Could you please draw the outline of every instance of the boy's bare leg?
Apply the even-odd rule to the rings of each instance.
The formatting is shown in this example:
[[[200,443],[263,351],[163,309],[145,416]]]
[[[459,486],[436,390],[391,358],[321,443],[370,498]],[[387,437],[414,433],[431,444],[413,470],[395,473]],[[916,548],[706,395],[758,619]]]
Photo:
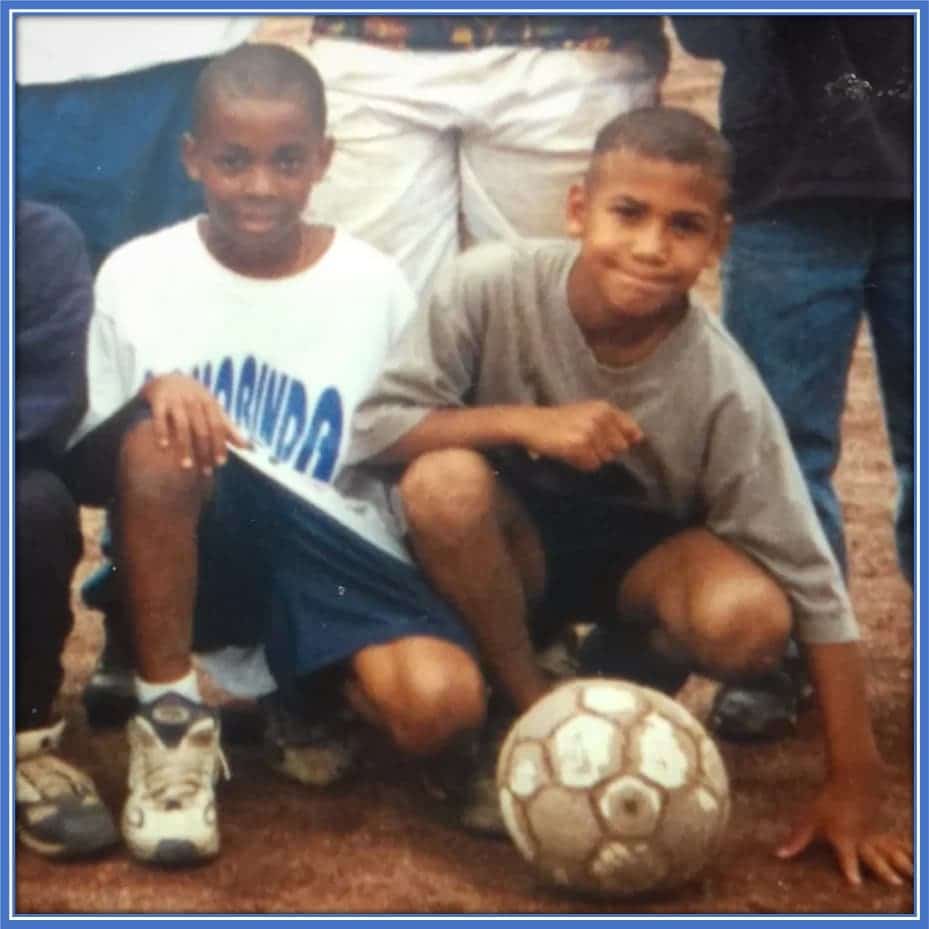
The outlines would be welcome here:
[[[174,451],[157,446],[151,420],[143,420],[128,433],[122,447],[117,478],[119,506],[118,543],[130,617],[132,621],[138,675],[150,683],[164,683],[180,679],[191,671],[192,629],[197,570],[197,525],[211,482],[194,469],[180,469]]]
[[[477,730],[483,722],[486,701],[484,681],[477,663],[467,651],[451,642],[424,636],[411,636],[387,644],[366,647],[352,658],[353,677],[348,682],[348,696],[355,709],[371,723],[388,732],[397,746],[410,753],[423,755],[436,753],[459,734]]]
[[[500,486],[490,463],[476,451],[452,449],[428,453],[416,459],[405,472],[400,488],[413,549],[431,584],[457,608],[474,635],[489,670],[520,712],[528,707],[548,689],[548,681],[537,666],[527,624],[527,603],[540,595],[544,587],[544,554],[536,532],[520,504]]]
[[[694,529],[674,535],[643,557],[624,578],[618,594],[618,611],[655,618],[668,648],[689,655],[700,669],[722,679],[765,673],[776,667],[782,656],[791,627],[791,609],[787,597],[773,578],[755,561],[706,530]]]
[[[217,714],[202,704],[192,665],[193,613],[197,572],[197,525],[211,482],[195,470],[179,468],[175,450],[158,448],[151,420],[143,420],[128,432],[121,448],[117,478],[119,563],[125,575],[126,598],[135,641],[139,711],[128,723],[129,753],[128,793],[122,816],[122,832],[130,853],[139,860],[174,865],[191,864],[216,855],[220,846],[214,784],[226,767],[221,748]]]

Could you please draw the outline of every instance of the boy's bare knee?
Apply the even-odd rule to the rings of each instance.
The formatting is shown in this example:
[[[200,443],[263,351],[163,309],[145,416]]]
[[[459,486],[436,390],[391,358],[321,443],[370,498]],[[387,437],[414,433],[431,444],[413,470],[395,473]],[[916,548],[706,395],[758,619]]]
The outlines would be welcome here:
[[[486,459],[477,452],[455,449],[424,454],[409,465],[400,483],[400,492],[408,525],[414,538],[426,538],[455,546],[493,509],[495,495],[495,477]]]
[[[756,578],[738,580],[719,585],[695,597],[691,607],[690,617],[695,634],[696,657],[706,669],[723,677],[760,674],[774,669],[782,658],[791,628],[791,612],[788,600],[777,584],[771,579],[760,575]]]
[[[139,422],[127,432],[120,449],[118,476],[120,494],[125,498],[127,494],[138,500],[149,500],[167,508],[175,504],[198,504],[203,494],[203,478],[193,469],[182,469],[171,450],[160,447],[155,437],[152,421],[147,419]]]
[[[412,683],[405,718],[396,720],[399,724],[395,729],[400,747],[415,754],[431,754],[439,750],[454,736],[461,732],[478,728],[483,721],[485,709],[484,683],[476,669],[465,671],[458,668],[454,676],[427,672],[419,675]]]
[[[449,645],[449,652],[437,661],[401,661],[384,673],[384,668],[374,668],[369,662],[366,668],[356,666],[356,671],[361,671],[359,682],[397,746],[403,750],[415,754],[430,754],[441,749],[455,734],[480,727],[484,717],[486,696],[483,678],[475,662],[463,651]]]

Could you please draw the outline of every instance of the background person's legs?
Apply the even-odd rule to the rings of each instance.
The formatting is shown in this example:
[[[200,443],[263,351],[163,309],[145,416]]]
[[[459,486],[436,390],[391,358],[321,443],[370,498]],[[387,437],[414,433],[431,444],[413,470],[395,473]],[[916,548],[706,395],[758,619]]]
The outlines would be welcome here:
[[[327,175],[313,191],[309,214],[316,220],[335,222],[397,258],[416,290],[421,292],[444,262],[473,241],[520,236],[563,236],[567,187],[583,173],[597,129],[618,113],[656,102],[661,77],[640,50],[600,52],[498,46],[459,51],[397,50],[357,41],[317,38],[305,51],[325,80],[335,154]]]
[[[781,208],[755,220],[736,223],[722,269],[723,318],[730,331],[751,358],[781,412],[823,528],[844,571],[846,560],[841,508],[831,483],[841,446],[840,425],[852,352],[864,308],[864,287],[869,261],[868,220],[857,210],[823,204],[807,204]]]
[[[462,212],[466,245],[476,241],[520,237],[561,237],[565,235],[565,204],[569,186],[582,178],[597,131],[612,118],[624,112],[658,102],[659,79],[642,53],[638,50],[601,52],[523,48],[509,50],[509,56],[497,56],[487,80],[488,91],[469,114],[462,133],[460,160]]]
[[[83,551],[77,506],[61,480],[48,470],[16,470],[16,718],[17,730],[49,725],[53,706],[62,678],[61,653],[73,622],[70,600],[70,580]]]
[[[871,251],[868,216],[855,205],[819,202],[780,207],[756,219],[736,222],[722,269],[723,318],[728,328],[750,356],[782,414],[820,522],[843,571],[847,570],[842,510],[832,482],[841,449],[841,421],[852,354],[864,308],[864,287]],[[721,688],[714,705],[710,725],[718,734],[735,739],[767,738],[791,731],[808,688],[804,662],[793,644],[782,668],[763,678]]]
[[[78,224],[85,236],[92,265],[96,268],[112,249],[132,238],[198,213],[203,207],[202,193],[186,175],[179,157],[180,136],[190,128],[193,85],[208,59],[198,58],[98,79],[18,86],[16,100],[17,189],[20,196],[59,206]]]
[[[55,756],[65,722],[52,726],[52,708],[62,681],[61,653],[73,622],[70,601],[70,581],[83,549],[77,506],[60,478],[46,469],[22,468],[16,472],[16,767],[18,832],[24,843],[41,854],[58,857],[92,854],[114,843],[118,837],[113,823],[90,778]]]
[[[313,221],[335,223],[397,259],[415,290],[421,292],[437,269],[458,251],[459,187],[453,98],[437,77],[452,54],[395,50],[361,42],[318,38],[304,52],[318,69],[326,85],[329,116],[328,134],[335,139],[335,153],[326,175],[313,191],[308,213]]]
[[[899,563],[904,575],[911,585],[913,580],[914,486],[914,338],[913,243],[912,205],[906,203],[883,205],[874,211],[874,243],[872,265],[866,283],[865,296],[886,422],[897,480],[895,532]]]

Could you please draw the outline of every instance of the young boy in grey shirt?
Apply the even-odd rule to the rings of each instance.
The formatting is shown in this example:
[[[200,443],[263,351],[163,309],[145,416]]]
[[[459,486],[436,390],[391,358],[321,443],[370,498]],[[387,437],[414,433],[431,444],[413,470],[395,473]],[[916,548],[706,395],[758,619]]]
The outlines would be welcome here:
[[[752,367],[719,323],[687,296],[699,273],[719,259],[728,238],[729,149],[713,127],[686,111],[657,107],[620,116],[600,130],[586,180],[568,193],[567,214],[572,241],[490,245],[467,252],[440,281],[409,326],[354,421],[353,460],[408,464],[398,486],[402,528],[432,584],[456,607],[476,638],[486,672],[518,712],[530,706],[550,685],[535,659],[532,641],[537,625],[574,619],[651,624],[650,645],[722,680],[766,671],[777,665],[792,628],[804,643],[823,715],[828,763],[827,783],[778,852],[789,858],[819,836],[832,844],[846,879],[859,883],[862,864],[890,884],[913,873],[910,840],[879,832],[880,762],[867,710],[859,634],[839,570],[816,518],[780,417]],[[370,498],[385,494],[370,470],[351,489]]]

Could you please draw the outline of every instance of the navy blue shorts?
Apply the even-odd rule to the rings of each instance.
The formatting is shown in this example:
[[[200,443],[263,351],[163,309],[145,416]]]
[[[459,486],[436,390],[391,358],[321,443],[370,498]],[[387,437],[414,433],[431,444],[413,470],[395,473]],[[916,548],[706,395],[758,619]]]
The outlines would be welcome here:
[[[538,533],[545,556],[546,582],[541,602],[535,605],[532,627],[533,638],[541,646],[567,622],[601,622],[616,617],[618,588],[623,578],[652,548],[688,527],[681,519],[648,506],[642,496],[645,490],[636,486],[633,476],[619,468],[589,475],[552,461],[529,462],[524,456],[494,455],[492,459],[502,484],[522,503]]]
[[[430,636],[451,642],[475,654],[473,642],[454,609],[434,592],[417,568],[396,558],[232,455],[225,466],[215,472],[214,495],[201,518],[199,533],[199,579],[195,615],[195,650],[207,652],[225,645],[264,644],[270,670],[281,688],[290,688],[298,678],[346,659],[366,646],[382,644],[411,636]]]

